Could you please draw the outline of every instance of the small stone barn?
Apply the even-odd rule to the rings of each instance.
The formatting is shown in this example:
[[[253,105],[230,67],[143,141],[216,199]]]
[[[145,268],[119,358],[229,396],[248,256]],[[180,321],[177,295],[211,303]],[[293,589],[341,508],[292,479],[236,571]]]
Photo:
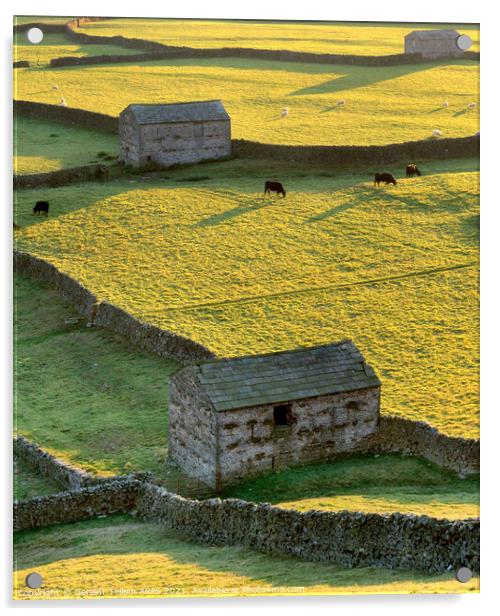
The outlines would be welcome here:
[[[341,453],[355,451],[364,439],[378,430],[381,382],[351,340],[335,344],[270,354],[208,361],[181,368],[172,376],[170,389],[169,452],[172,459],[188,474],[218,490],[255,474],[302,463],[325,460]]]
[[[140,167],[152,162],[166,167],[178,163],[192,163],[229,156],[231,152],[231,135],[230,118],[220,100],[165,104],[131,104],[119,114],[120,160],[135,167]]]
[[[432,30],[414,31],[405,36],[404,41],[404,49],[405,53],[420,53],[424,58],[429,59],[454,56],[458,57],[463,55],[464,51],[459,48],[457,44],[460,35],[457,31],[449,29],[443,29],[441,30]]]

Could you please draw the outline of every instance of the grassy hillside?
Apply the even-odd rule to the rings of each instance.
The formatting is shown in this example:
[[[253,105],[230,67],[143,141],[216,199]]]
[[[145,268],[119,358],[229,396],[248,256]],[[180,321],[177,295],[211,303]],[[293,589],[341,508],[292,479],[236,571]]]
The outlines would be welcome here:
[[[53,33],[45,33],[42,42],[38,44],[33,44],[28,41],[25,32],[14,33],[14,61],[29,61],[31,66],[44,67],[48,65],[51,59],[60,57],[73,56],[92,56],[105,54],[112,55],[120,54],[131,55],[138,53],[137,50],[129,49],[114,45],[79,44],[66,38],[63,34]]]
[[[269,502],[284,508],[291,508],[299,510],[321,510],[338,511],[343,509],[364,511],[368,513],[387,513],[398,512],[452,519],[479,517],[479,478],[458,479],[456,475],[445,471],[424,460],[405,458],[395,455],[376,456],[358,456],[328,464],[321,464],[289,469],[250,480],[225,492],[224,497],[241,498],[245,500]]]
[[[41,173],[98,162],[103,162],[102,157],[103,151],[109,156],[116,156],[118,148],[117,137],[107,133],[62,125],[58,123],[19,116],[14,117],[14,174],[22,174]]]
[[[193,171],[171,172],[168,179],[130,180],[47,189],[43,193],[51,202],[53,217],[39,221],[28,212],[39,191],[24,190],[17,195],[17,224],[36,223],[18,232],[18,247],[47,259],[105,299],[121,306],[139,318],[185,335],[226,356],[273,351],[353,338],[383,381],[382,412],[429,422],[450,435],[478,436],[478,176],[475,161],[432,162],[421,166],[425,175],[416,179],[401,179],[396,186],[374,189],[367,171],[357,170],[324,174],[291,166],[274,166],[272,173],[268,164],[234,161],[200,167],[208,179],[183,183]],[[289,192],[286,199],[262,195],[264,178],[273,176],[283,180]],[[401,169],[388,169],[401,176]]]
[[[468,103],[479,101],[479,66],[477,62],[459,60],[441,63],[387,67],[346,66],[264,61],[235,58],[214,59],[185,59],[132,64],[104,65],[55,69],[18,69],[16,73],[15,98],[58,104],[62,93],[69,106],[116,115],[129,104],[135,102],[170,102],[215,99],[221,98],[231,116],[233,137],[272,143],[340,145],[352,144],[365,145],[391,143],[430,138],[434,129],[439,129],[446,138],[473,135],[479,130],[479,108],[467,109]],[[285,106],[291,109],[288,118],[280,119],[280,111]],[[345,106],[337,106],[338,100],[345,100]],[[59,87],[58,91],[51,90],[53,83]],[[449,102],[449,108],[443,108],[443,101]]]
[[[474,43],[472,50],[479,50],[479,26],[471,24],[430,24],[406,23],[320,22],[252,21],[221,20],[135,19],[124,18],[84,24],[81,30],[87,33],[104,36],[120,35],[132,38],[140,38],[157,42],[167,45],[183,45],[200,48],[227,47],[246,47],[264,49],[281,49],[307,52],[362,55],[382,55],[404,53],[404,36],[414,30],[442,28],[451,28],[470,36]]]
[[[14,16],[14,25],[20,25],[30,23],[59,24],[65,24],[74,17],[62,16],[49,16],[30,15],[26,16]]]
[[[50,593],[50,598],[143,597],[274,595],[364,594],[373,593],[452,593],[475,592],[479,591],[479,580],[475,577],[465,585],[454,580],[453,573],[431,575],[413,571],[388,570],[375,568],[344,569],[327,563],[308,563],[289,558],[265,555],[242,547],[202,545],[181,540],[161,527],[136,521],[124,516],[108,518],[20,533],[15,539],[14,597],[23,598],[25,576],[36,568],[44,580],[43,590]],[[119,594],[121,589],[127,589],[127,595]]]

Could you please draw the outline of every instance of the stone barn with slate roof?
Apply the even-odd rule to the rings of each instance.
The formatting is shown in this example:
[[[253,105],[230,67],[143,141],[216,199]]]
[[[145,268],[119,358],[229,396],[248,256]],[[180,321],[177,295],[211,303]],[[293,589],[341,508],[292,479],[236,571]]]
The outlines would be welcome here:
[[[364,439],[378,430],[381,382],[351,340],[335,344],[270,354],[207,361],[181,368],[172,376],[170,388],[169,426],[169,455],[186,473],[199,479],[217,490],[256,474],[287,466],[329,459],[335,455],[353,451],[362,446]]]
[[[231,137],[230,118],[220,100],[165,104],[131,104],[119,114],[120,161],[135,167],[140,167],[152,162],[165,167],[180,163],[192,163],[229,156],[231,152]]]
[[[444,57],[458,57],[463,55],[464,51],[459,48],[457,44],[460,35],[457,31],[449,29],[443,29],[441,30],[432,30],[414,31],[405,36],[404,41],[404,49],[405,53],[420,53],[424,58],[429,59]]]

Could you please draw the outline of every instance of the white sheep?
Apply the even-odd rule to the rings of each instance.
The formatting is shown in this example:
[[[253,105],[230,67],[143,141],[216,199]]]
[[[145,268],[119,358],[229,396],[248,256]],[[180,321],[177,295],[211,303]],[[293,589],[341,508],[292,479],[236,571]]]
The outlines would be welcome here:
[[[288,107],[284,107],[281,112],[281,118],[288,117],[289,113],[289,109]]]
[[[344,106],[345,104],[345,99],[340,99],[342,100],[337,101],[337,106]]]
[[[476,103],[474,102],[472,102],[468,104],[468,108],[471,109],[475,108],[476,107]]]
[[[443,106],[444,108],[448,108],[449,107],[449,103],[450,102],[447,101],[443,102]]]
[[[436,129],[432,131],[432,135],[436,137],[438,137],[442,135],[442,132],[440,130]]]
[[[62,97],[60,102],[60,106],[62,106],[66,107],[67,105],[66,101],[64,97]]]
[[[57,90],[59,89],[57,85],[52,85],[52,90]]]

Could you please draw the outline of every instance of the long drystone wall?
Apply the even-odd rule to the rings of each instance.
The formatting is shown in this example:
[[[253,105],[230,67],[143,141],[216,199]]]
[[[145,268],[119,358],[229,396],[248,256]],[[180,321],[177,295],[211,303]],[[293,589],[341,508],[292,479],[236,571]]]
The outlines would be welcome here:
[[[480,135],[468,136],[470,137],[435,139],[431,139],[376,146],[301,146],[274,144],[266,144],[238,139],[232,141],[232,155],[241,158],[269,159],[287,161],[345,166],[351,164],[385,164],[400,161],[410,161],[422,159],[444,159],[460,157],[479,156]]]
[[[163,357],[172,358],[182,362],[215,358],[215,354],[206,347],[190,339],[141,321],[123,310],[107,302],[98,302],[96,296],[78,282],[68,275],[61,272],[53,265],[44,260],[29,254],[14,250],[14,268],[18,273],[42,282],[55,289],[74,306],[77,311],[88,319],[89,324],[101,326],[124,336],[139,348]]]
[[[46,496],[42,496],[15,502],[13,509],[13,526],[15,531],[44,527],[56,524],[72,522],[93,518],[98,516],[131,511],[135,506],[138,491],[141,485],[139,480],[126,478],[120,480],[116,480],[94,486],[86,487],[80,490],[74,490]]]
[[[302,560],[327,561],[346,567],[372,566],[424,570],[428,572],[438,572],[463,566],[479,572],[479,521],[474,519],[458,521],[440,520],[423,516],[396,514],[370,514],[351,512],[302,512],[282,509],[266,504],[256,504],[234,499],[212,499],[202,502],[185,499],[152,484],[143,484],[137,503],[138,514],[145,520],[156,522],[194,540],[212,544],[240,545],[272,554],[283,554],[296,557]]]
[[[82,166],[63,169],[45,173],[22,175],[15,175],[13,179],[13,185],[14,189],[30,188],[37,187],[53,187],[66,185],[72,183],[76,183],[90,181],[101,181],[106,180],[109,176],[109,169],[104,165],[96,164]]]
[[[281,509],[265,503],[257,504],[235,499],[198,501],[185,499],[153,484],[131,479],[123,479],[92,487],[14,503],[14,527],[16,531],[76,521],[114,513],[135,511],[145,521],[157,523],[190,539],[215,545],[240,545],[266,553],[285,555],[308,561],[326,561],[349,568],[356,567],[376,566],[394,569],[414,569],[429,572],[441,572],[465,566],[479,573],[479,519],[451,521],[405,514],[369,514],[344,511],[340,512],[298,511]]]
[[[442,467],[453,471],[461,476],[465,476],[479,473],[480,467],[480,439],[469,439],[448,436],[426,423],[387,415],[381,415],[378,432],[368,438],[363,447],[363,452],[400,453],[424,458]]]

